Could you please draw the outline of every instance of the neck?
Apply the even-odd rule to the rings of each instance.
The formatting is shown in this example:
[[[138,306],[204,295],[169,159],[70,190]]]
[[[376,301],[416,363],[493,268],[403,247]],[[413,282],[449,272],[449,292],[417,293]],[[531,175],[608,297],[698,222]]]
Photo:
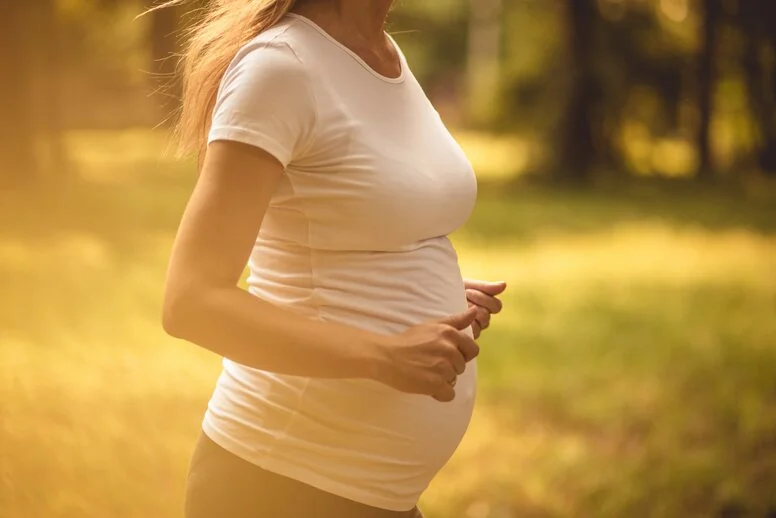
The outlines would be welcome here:
[[[313,17],[335,24],[342,28],[347,28],[349,32],[355,32],[359,38],[370,43],[383,43],[385,39],[384,34],[385,22],[394,0],[299,0],[294,11],[302,15]]]

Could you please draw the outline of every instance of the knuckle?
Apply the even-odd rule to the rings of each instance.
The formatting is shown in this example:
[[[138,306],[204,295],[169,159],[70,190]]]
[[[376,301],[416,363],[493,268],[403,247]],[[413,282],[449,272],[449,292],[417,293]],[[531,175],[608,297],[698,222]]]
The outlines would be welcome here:
[[[450,342],[446,342],[444,350],[444,358],[449,362],[455,361],[456,358],[461,354],[459,349],[454,343]]]
[[[433,371],[434,381],[437,384],[442,384],[447,383],[451,377],[451,374],[455,369],[452,361],[448,360],[440,361],[435,367]]]
[[[446,339],[450,340],[454,339],[457,335],[457,330],[450,326],[445,326],[441,332],[441,336]]]
[[[479,355],[480,351],[480,347],[473,340],[470,344],[468,351],[468,360],[474,359],[475,358]]]
[[[419,388],[419,392],[422,393],[431,395],[437,393],[439,388],[438,382],[434,376],[427,376],[422,382]]]
[[[436,325],[435,332],[440,336],[444,337],[448,331],[453,328],[445,323],[440,323]]]

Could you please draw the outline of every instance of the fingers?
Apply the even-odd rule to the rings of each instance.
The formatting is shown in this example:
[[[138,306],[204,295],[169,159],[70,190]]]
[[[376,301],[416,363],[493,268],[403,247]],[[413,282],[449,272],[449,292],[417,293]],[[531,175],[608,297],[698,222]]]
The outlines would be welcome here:
[[[478,321],[476,321],[471,325],[473,333],[475,339],[478,339],[481,334],[482,329]]]
[[[476,320],[477,314],[477,310],[476,306],[471,306],[465,311],[456,315],[452,315],[439,321],[442,323],[450,326],[457,330],[461,331],[471,326],[472,323]]]
[[[464,373],[466,366],[467,361],[464,356],[457,347],[452,351],[450,361],[456,375],[460,375]]]
[[[459,349],[463,355],[467,363],[473,360],[479,355],[480,349],[475,340],[467,335],[463,335],[460,343],[459,344]]]
[[[435,400],[442,402],[449,402],[454,400],[455,396],[455,390],[453,386],[446,382],[443,387],[442,385],[432,396]]]
[[[495,296],[504,292],[507,286],[505,281],[491,282],[473,279],[464,279],[464,284],[467,290],[470,289],[479,291],[491,296]]]
[[[476,324],[481,331],[488,328],[490,324],[491,317],[491,313],[487,309],[483,308],[479,308],[477,316],[475,321],[472,326],[473,328]],[[474,337],[477,338],[477,336]]]
[[[467,289],[466,294],[467,300],[471,303],[486,309],[491,313],[495,314],[498,313],[502,310],[503,306],[502,302],[497,298],[486,293],[475,289]]]
[[[480,351],[480,349],[475,340],[467,334],[461,331],[455,331],[455,333],[450,335],[450,337],[457,348],[467,363],[477,357]]]
[[[489,321],[489,313],[476,305],[472,305],[465,311],[440,320],[437,329],[438,344],[445,346],[436,353],[441,354],[443,361],[436,366],[433,381],[427,377],[427,382],[432,382],[431,386],[427,386],[431,395],[437,400],[443,402],[453,401],[455,395],[454,386],[450,383],[465,372],[466,364],[478,356],[479,352],[479,347],[469,333],[464,331],[471,326],[473,334],[479,335],[482,325],[478,319],[486,323]]]
[[[455,383],[457,376],[463,373],[463,369],[457,370],[462,365],[465,369],[465,363],[460,353],[456,350],[454,354],[460,359],[460,363],[456,362],[458,366],[455,371],[448,365],[441,365],[434,377],[434,386],[431,392],[432,397],[439,401],[446,402],[452,401],[455,396]]]

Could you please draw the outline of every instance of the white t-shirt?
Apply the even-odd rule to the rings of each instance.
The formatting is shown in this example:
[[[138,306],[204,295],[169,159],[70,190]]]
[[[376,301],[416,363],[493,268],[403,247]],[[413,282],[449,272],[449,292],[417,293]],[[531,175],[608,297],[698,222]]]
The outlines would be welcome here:
[[[256,37],[237,54],[222,80],[209,139],[237,141],[265,149],[287,168],[280,185],[273,196],[250,259],[249,290],[256,296],[313,319],[345,324],[381,333],[399,333],[411,326],[464,311],[468,305],[455,251],[447,236],[467,221],[476,199],[476,181],[470,164],[401,57],[402,73],[397,79],[382,76],[307,18],[291,14],[278,25]],[[476,363],[471,361],[457,383],[455,401],[443,404],[428,396],[405,394],[374,381],[350,379],[333,380],[279,375],[226,361],[202,425],[208,436],[228,451],[263,468],[357,502],[400,512],[413,508],[435,474],[455,451],[468,425],[475,398]]]

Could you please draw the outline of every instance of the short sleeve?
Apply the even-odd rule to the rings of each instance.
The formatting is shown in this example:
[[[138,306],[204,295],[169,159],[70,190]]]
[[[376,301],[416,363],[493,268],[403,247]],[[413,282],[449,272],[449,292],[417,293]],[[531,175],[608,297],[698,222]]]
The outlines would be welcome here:
[[[212,122],[208,137],[208,143],[220,140],[234,141],[258,147],[271,154],[285,167],[309,146],[313,137],[317,119],[313,92],[308,73],[289,46],[281,42],[256,42],[244,47],[233,60],[222,79],[214,108]]]

